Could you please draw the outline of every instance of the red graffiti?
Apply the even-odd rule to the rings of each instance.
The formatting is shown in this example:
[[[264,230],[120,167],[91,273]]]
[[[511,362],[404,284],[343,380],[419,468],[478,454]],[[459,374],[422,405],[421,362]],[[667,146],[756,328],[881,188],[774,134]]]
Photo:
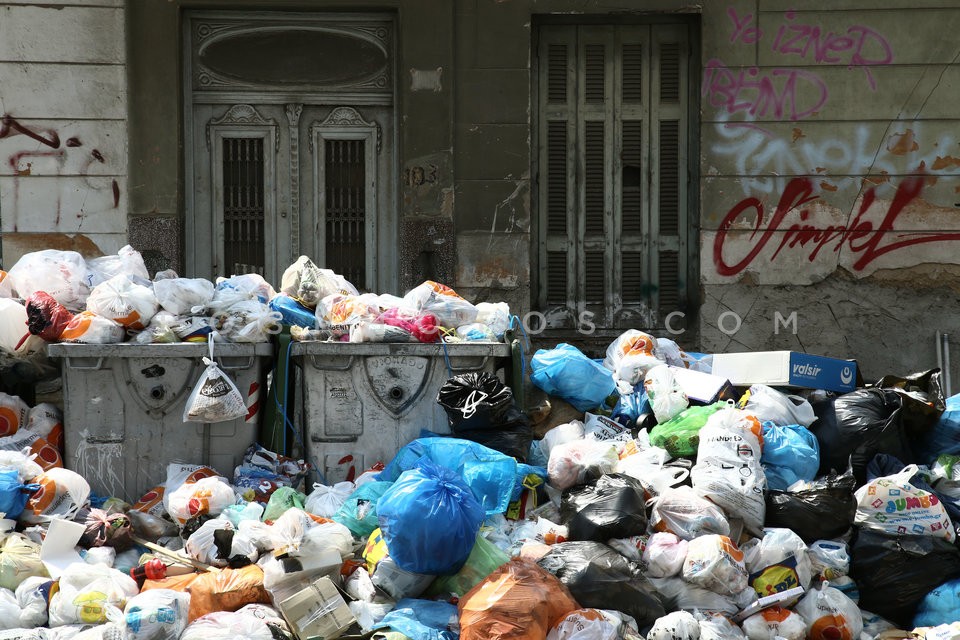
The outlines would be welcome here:
[[[736,70],[729,69],[720,59],[711,59],[705,66],[701,93],[715,107],[723,107],[730,113],[745,112],[754,117],[799,120],[817,112],[828,100],[828,87],[817,74],[801,69],[760,69],[756,67]]]
[[[6,113],[0,120],[0,139],[8,137],[18,133],[29,137],[37,141],[54,149],[60,148],[60,141],[59,136],[56,131],[48,130],[45,136],[21,124],[13,117]]]
[[[914,175],[904,179],[899,185],[888,210],[879,226],[863,217],[876,199],[875,188],[871,187],[865,192],[856,216],[849,225],[821,228],[806,224],[794,224],[785,229],[781,229],[784,218],[793,210],[800,209],[799,218],[804,223],[810,216],[809,210],[801,208],[820,198],[814,191],[814,181],[808,178],[794,178],[788,183],[766,228],[761,232],[764,222],[764,205],[759,199],[752,197],[742,200],[726,214],[716,234],[713,249],[713,259],[718,274],[724,276],[736,276],[750,265],[776,234],[782,234],[782,239],[770,258],[772,262],[784,248],[802,247],[811,249],[806,259],[812,263],[824,247],[834,241],[833,251],[838,253],[843,246],[859,257],[851,267],[858,272],[883,255],[911,246],[933,242],[960,241],[960,233],[915,233],[894,235],[892,240],[888,240],[898,218],[905,208],[920,195],[924,185],[924,176]],[[739,262],[729,263],[723,255],[728,233],[738,216],[751,211],[758,215],[749,239],[755,242],[749,251]]]

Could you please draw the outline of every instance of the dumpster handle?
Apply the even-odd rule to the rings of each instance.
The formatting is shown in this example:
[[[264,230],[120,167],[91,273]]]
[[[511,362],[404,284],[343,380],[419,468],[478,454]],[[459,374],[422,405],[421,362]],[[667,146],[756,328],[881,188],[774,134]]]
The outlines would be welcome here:
[[[220,368],[224,370],[229,370],[248,369],[252,367],[255,361],[255,356],[248,356],[246,363],[238,365],[226,365],[221,361],[219,364]],[[219,356],[222,358],[225,356]]]
[[[72,358],[68,356],[65,359],[67,366],[73,369],[80,370],[97,370],[101,369],[103,361],[103,357],[98,357],[96,363],[92,366],[83,366],[72,364]]]
[[[352,368],[355,357],[351,355],[347,360],[345,365],[339,366],[320,366],[318,363],[319,356],[315,354],[311,354],[310,357],[311,362],[314,368],[321,370],[340,371],[345,371]]]
[[[459,367],[452,366],[452,364],[448,364],[448,369],[452,372],[459,372],[463,371],[470,372],[476,371],[484,368],[489,359],[489,356],[484,356],[478,365]]]

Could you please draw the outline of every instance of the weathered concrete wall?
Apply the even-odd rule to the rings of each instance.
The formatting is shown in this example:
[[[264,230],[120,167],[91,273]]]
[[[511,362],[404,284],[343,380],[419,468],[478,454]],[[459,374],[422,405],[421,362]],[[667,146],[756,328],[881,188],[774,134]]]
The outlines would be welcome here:
[[[123,0],[50,0],[43,3],[10,1],[0,2],[0,137],[0,223],[3,265],[8,269],[23,253],[46,248],[71,249],[90,257],[115,252],[127,242],[127,122],[124,17]]]
[[[703,350],[799,349],[826,355],[858,358],[867,378],[935,365],[934,334],[938,330],[956,334],[960,326],[954,294],[960,286],[960,156],[956,101],[960,72],[954,35],[960,25],[960,8],[943,8],[936,2],[886,2],[880,10],[875,3],[810,1],[797,12],[784,0],[734,1],[704,5],[701,156],[701,263],[703,294],[700,329]],[[775,328],[776,313],[787,319],[797,311],[795,326]]]

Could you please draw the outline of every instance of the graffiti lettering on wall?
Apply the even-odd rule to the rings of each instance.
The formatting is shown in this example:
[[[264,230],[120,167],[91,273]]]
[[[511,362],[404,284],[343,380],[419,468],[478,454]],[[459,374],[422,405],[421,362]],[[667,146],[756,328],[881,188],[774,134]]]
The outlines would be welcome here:
[[[829,99],[829,88],[820,75],[808,69],[781,66],[768,68],[753,67],[730,69],[721,58],[712,58],[705,66],[701,92],[710,104],[731,114],[746,114],[752,117],[782,120],[800,120],[818,112]],[[865,73],[869,87],[875,91],[877,86],[870,67],[889,64],[894,60],[892,47],[883,35],[865,25],[854,24],[841,31],[826,31],[817,25],[804,23],[793,10],[784,12],[783,21],[771,36],[757,25],[752,13],[740,15],[731,7],[726,11],[731,23],[730,42],[735,44],[769,46],[771,52],[807,65],[815,64],[846,65],[848,69],[860,69]]]
[[[83,142],[77,137],[70,137],[62,141],[59,133],[51,128],[43,130],[25,125],[9,114],[4,114],[0,120],[0,139],[23,136],[39,144],[36,148],[17,151],[8,156],[7,161],[14,178],[14,208],[18,207],[20,178],[33,175],[33,165],[39,158],[55,158],[59,169],[63,167],[70,149],[78,149],[83,147]],[[90,180],[90,168],[95,164],[102,164],[106,162],[104,154],[99,150],[94,148],[88,152],[81,151],[84,155],[77,173],[86,180],[86,186],[92,189],[104,188],[102,184],[97,184]],[[113,178],[109,187],[114,209],[119,208],[120,196],[119,183]],[[76,214],[82,222],[83,210]],[[59,203],[56,222],[60,223]]]
[[[920,174],[907,177],[900,182],[893,198],[883,215],[882,221],[877,225],[865,216],[877,199],[874,187],[865,191],[853,220],[844,225],[820,227],[808,223],[810,216],[810,205],[820,199],[810,178],[794,178],[787,184],[771,217],[766,221],[763,201],[753,196],[740,201],[725,215],[715,236],[713,248],[713,259],[717,273],[722,276],[735,276],[755,262],[761,253],[778,236],[780,240],[768,261],[773,262],[783,250],[798,248],[806,252],[807,261],[813,262],[826,247],[838,254],[842,249],[857,257],[852,266],[855,271],[861,271],[882,256],[907,247],[934,242],[960,241],[960,232],[913,232],[909,234],[896,234],[896,223],[905,208],[918,198],[924,188],[926,176]],[[728,234],[739,217],[753,213],[757,216],[749,240],[749,250],[739,259],[729,257]],[[785,226],[785,217],[794,210],[799,211],[799,222]]]
[[[960,160],[949,155],[949,149],[955,148],[958,141],[953,135],[932,130],[921,121],[899,121],[885,137],[865,124],[852,124],[844,127],[840,135],[809,137],[798,127],[788,137],[778,136],[758,125],[745,126],[727,122],[719,123],[715,127],[717,143],[711,147],[711,156],[733,162],[733,173],[744,177],[740,183],[745,195],[755,192],[770,193],[783,191],[787,178],[766,176],[829,175],[851,176],[868,174],[882,180],[889,176],[909,173],[909,168],[918,168],[934,175],[952,173]]]

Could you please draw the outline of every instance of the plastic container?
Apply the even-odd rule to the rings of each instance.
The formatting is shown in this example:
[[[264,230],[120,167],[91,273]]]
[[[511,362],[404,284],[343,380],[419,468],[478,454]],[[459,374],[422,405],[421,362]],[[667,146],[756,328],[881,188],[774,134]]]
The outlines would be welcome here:
[[[298,369],[297,403],[306,432],[306,444],[311,461],[318,465],[327,484],[353,479],[377,461],[389,462],[401,447],[420,436],[422,430],[450,434],[446,413],[436,400],[439,389],[452,375],[483,371],[494,373],[503,370],[503,381],[511,382],[512,347],[505,343],[455,343],[437,344],[296,342],[291,346],[291,356]]]
[[[84,344],[50,344],[49,357],[63,359],[65,466],[86,478],[95,494],[120,497],[131,503],[166,479],[166,469],[170,461],[209,465],[228,478],[242,461],[244,450],[257,439],[262,405],[266,396],[266,376],[272,363],[273,347],[270,343],[242,344],[219,342],[215,344],[215,359],[239,389],[249,409],[246,416],[231,421],[212,424],[182,422],[183,407],[205,366],[201,359],[209,353],[207,343],[90,345]]]

